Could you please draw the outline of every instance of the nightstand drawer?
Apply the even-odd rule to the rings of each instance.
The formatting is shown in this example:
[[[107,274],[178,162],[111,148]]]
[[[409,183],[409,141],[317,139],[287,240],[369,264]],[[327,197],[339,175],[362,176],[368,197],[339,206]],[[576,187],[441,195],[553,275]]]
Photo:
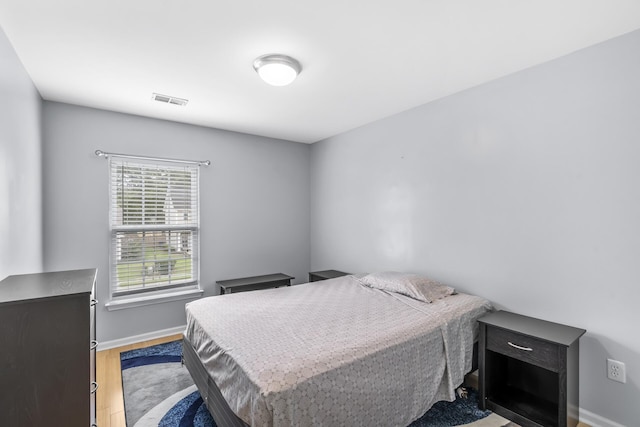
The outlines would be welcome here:
[[[544,341],[525,335],[495,327],[488,326],[487,331],[487,349],[493,351],[515,358],[558,373],[558,345]]]

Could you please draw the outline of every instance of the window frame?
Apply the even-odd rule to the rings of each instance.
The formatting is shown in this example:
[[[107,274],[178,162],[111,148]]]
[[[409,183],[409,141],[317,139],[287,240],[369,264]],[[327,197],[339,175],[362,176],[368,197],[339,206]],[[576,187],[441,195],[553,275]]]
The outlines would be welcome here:
[[[109,235],[109,302],[105,304],[108,310],[118,309],[196,297],[203,294],[200,284],[200,177],[199,165],[187,165],[162,159],[128,160],[123,157],[112,156],[108,159]],[[118,209],[124,209],[117,202],[117,186],[125,187],[122,183],[118,183],[115,171],[119,167],[141,168],[139,176],[143,183],[155,171],[167,173],[188,173],[188,184],[183,184],[183,190],[188,188],[188,213],[183,213],[186,224],[172,224],[144,223],[147,214],[145,201],[152,198],[146,196],[153,190],[147,191],[146,185],[142,185],[140,192],[140,224],[125,224],[124,213],[120,212],[121,218],[118,224]],[[144,254],[141,258],[141,271],[142,287],[117,290],[120,285],[118,267],[122,265],[134,264],[130,262],[122,262],[122,240],[127,233],[135,233],[135,238],[142,239],[143,250],[151,248],[155,249],[154,245],[147,247],[147,233],[155,234],[151,239],[164,238],[167,249],[167,266],[175,264],[171,255],[173,237],[183,251],[184,247],[184,232],[191,232],[189,257],[181,258],[190,260],[190,277],[184,281],[178,279],[175,283],[174,271],[169,267],[168,280],[147,286],[145,282],[145,265],[150,264],[154,268],[164,259],[147,258]],[[163,215],[167,215],[166,201],[172,199],[169,192],[170,178],[165,191],[165,199],[159,209],[156,192],[155,212],[150,208],[152,216],[162,209]],[[188,215],[195,216],[195,220],[188,221]],[[165,217],[162,221],[172,221]],[[136,286],[129,283],[127,286]]]

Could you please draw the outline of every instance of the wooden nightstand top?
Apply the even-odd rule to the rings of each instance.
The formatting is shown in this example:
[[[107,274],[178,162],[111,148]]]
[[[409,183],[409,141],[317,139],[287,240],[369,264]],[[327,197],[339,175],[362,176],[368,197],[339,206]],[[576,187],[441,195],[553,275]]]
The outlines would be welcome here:
[[[310,275],[313,275],[323,279],[331,279],[343,276],[350,274],[348,273],[336,270],[322,270],[324,271],[319,271],[309,272]]]
[[[584,334],[586,330],[530,317],[505,311],[498,311],[481,317],[478,321],[485,324],[497,327],[562,345],[569,346]]]
[[[220,285],[221,294],[233,293],[238,292],[265,289],[291,285],[291,281],[295,277],[280,273],[266,275],[256,276],[225,280],[215,282]]]
[[[295,278],[285,274],[279,273],[266,275],[256,276],[241,278],[217,281],[218,284],[225,287],[232,287],[250,285],[262,283],[269,282],[284,280],[290,280]]]

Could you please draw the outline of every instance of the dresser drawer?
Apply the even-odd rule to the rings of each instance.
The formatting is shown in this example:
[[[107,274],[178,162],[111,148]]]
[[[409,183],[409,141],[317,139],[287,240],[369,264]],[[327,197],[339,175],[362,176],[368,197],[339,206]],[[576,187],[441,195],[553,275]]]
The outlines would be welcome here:
[[[558,345],[541,340],[525,335],[495,327],[487,326],[487,349],[499,353],[518,359],[558,373]]]

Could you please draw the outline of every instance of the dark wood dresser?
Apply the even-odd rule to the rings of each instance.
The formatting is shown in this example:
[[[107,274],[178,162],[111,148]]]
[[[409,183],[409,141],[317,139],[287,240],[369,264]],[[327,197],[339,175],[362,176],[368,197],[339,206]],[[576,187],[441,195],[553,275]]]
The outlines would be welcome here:
[[[0,394],[0,425],[27,427],[36,426],[85,427],[95,425],[95,395],[97,388],[95,380],[95,309],[94,288],[96,276],[96,269],[79,270],[10,276],[0,282],[0,383],[2,387]]]
[[[500,311],[480,317],[479,364],[480,409],[489,409],[511,420],[524,427],[575,427],[578,423],[579,391],[579,339],[586,331],[582,329],[520,315],[504,311]]]

